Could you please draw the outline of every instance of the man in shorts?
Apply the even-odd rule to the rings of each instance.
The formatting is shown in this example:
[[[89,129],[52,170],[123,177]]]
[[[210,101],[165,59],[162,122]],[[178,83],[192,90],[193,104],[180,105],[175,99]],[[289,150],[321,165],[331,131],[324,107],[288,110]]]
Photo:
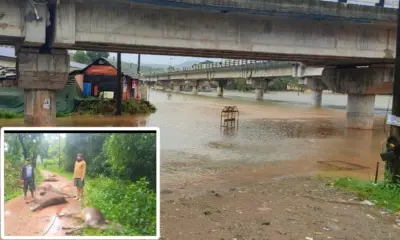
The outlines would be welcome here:
[[[77,157],[75,164],[73,177],[74,183],[74,185],[77,189],[77,193],[76,200],[81,201],[83,196],[84,179],[86,171],[86,162],[84,159],[82,154],[78,154]]]
[[[35,185],[35,175],[33,166],[31,164],[30,159],[26,159],[25,164],[22,168],[21,170],[20,181],[22,185],[23,183],[24,200],[26,203],[30,203],[27,200],[27,195],[28,187],[31,193],[32,199],[34,199]]]

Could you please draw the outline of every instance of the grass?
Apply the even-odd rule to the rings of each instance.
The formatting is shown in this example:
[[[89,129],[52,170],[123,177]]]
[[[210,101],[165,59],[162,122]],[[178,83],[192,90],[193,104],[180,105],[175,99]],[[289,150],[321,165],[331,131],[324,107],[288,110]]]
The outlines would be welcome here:
[[[5,111],[0,111],[0,119],[9,119],[24,118],[24,113],[17,113]],[[57,113],[56,117],[67,117],[72,115],[68,113]]]
[[[129,181],[124,181],[107,177],[101,175],[97,177],[85,177],[85,183],[84,206],[89,207],[94,207],[101,210],[105,218],[121,225],[123,230],[119,232],[114,229],[110,228],[104,231],[93,229],[85,229],[80,234],[86,236],[116,236],[120,235],[127,236],[141,236],[145,235],[152,236],[156,235],[156,196],[155,192],[149,189],[149,184],[144,178],[134,183]],[[46,166],[40,164],[38,169],[46,170],[60,175],[72,180],[72,173],[59,168],[56,160],[47,161]]]
[[[378,206],[383,207],[394,212],[400,211],[400,184],[394,184],[386,182],[378,182],[376,185],[372,182],[362,181],[358,179],[352,178],[340,178],[335,181],[334,186],[349,192],[353,192],[362,200],[369,200],[373,202]]]

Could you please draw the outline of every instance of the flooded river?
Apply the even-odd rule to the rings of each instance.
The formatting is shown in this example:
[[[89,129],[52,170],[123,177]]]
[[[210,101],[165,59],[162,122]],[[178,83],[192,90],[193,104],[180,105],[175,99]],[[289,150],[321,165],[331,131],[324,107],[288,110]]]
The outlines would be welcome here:
[[[238,182],[253,181],[267,177],[279,177],[289,175],[317,172],[351,175],[356,174],[370,179],[374,175],[376,163],[380,161],[381,143],[386,138],[383,115],[377,115],[375,122],[376,127],[374,131],[356,130],[349,130],[344,127],[345,110],[327,108],[316,110],[304,105],[284,104],[271,101],[256,102],[243,99],[223,99],[201,96],[194,96],[183,94],[174,94],[169,101],[165,92],[151,91],[149,100],[157,106],[157,112],[149,116],[121,117],[79,117],[61,118],[57,120],[58,126],[157,126],[161,130],[161,169],[163,189],[173,189],[183,195],[196,193],[198,189],[205,189],[216,185],[233,184]],[[239,129],[233,133],[221,133],[220,120],[221,109],[226,105],[236,105],[240,112]],[[23,120],[2,120],[0,126],[12,126],[23,125]],[[332,161],[333,166],[317,161]],[[189,190],[186,185],[192,186]]]

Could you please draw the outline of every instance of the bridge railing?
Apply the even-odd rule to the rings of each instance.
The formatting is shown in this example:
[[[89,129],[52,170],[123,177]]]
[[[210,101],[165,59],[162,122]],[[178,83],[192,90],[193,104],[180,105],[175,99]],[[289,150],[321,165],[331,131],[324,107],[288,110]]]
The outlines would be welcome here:
[[[398,8],[399,4],[399,0],[320,0],[323,1],[334,2],[338,2],[350,4],[355,4],[371,6],[379,6],[387,8]]]
[[[294,62],[273,61],[265,60],[243,60],[231,59],[229,60],[225,60],[220,62],[216,62],[204,63],[195,64],[189,67],[177,68],[172,68],[168,69],[168,73],[179,72],[183,72],[201,70],[209,69],[224,68],[231,67],[244,66],[248,66],[261,65],[266,67],[285,64],[290,64]],[[155,75],[166,74],[164,73],[153,73],[149,75]]]

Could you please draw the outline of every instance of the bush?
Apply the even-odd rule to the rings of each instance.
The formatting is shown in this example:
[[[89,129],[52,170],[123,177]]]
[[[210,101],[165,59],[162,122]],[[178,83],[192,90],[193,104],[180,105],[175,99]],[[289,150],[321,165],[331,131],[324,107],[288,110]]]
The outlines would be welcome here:
[[[114,99],[93,99],[91,100],[85,100],[81,101],[77,107],[76,113],[83,115],[87,114],[90,115],[109,115],[114,113],[116,107],[116,103]],[[139,100],[130,100],[126,101],[123,101],[121,105],[121,109],[123,113],[132,114],[140,114],[153,113],[157,110],[154,105],[147,101]]]
[[[85,189],[85,205],[97,208],[101,210],[105,217],[107,219],[120,224],[123,226],[123,232],[117,232],[110,229],[103,232],[87,230],[90,235],[108,235],[143,236],[154,236],[156,233],[156,193],[148,189],[148,182],[143,178],[134,183],[128,181],[116,180],[102,176],[98,176],[100,177],[89,180]]]

